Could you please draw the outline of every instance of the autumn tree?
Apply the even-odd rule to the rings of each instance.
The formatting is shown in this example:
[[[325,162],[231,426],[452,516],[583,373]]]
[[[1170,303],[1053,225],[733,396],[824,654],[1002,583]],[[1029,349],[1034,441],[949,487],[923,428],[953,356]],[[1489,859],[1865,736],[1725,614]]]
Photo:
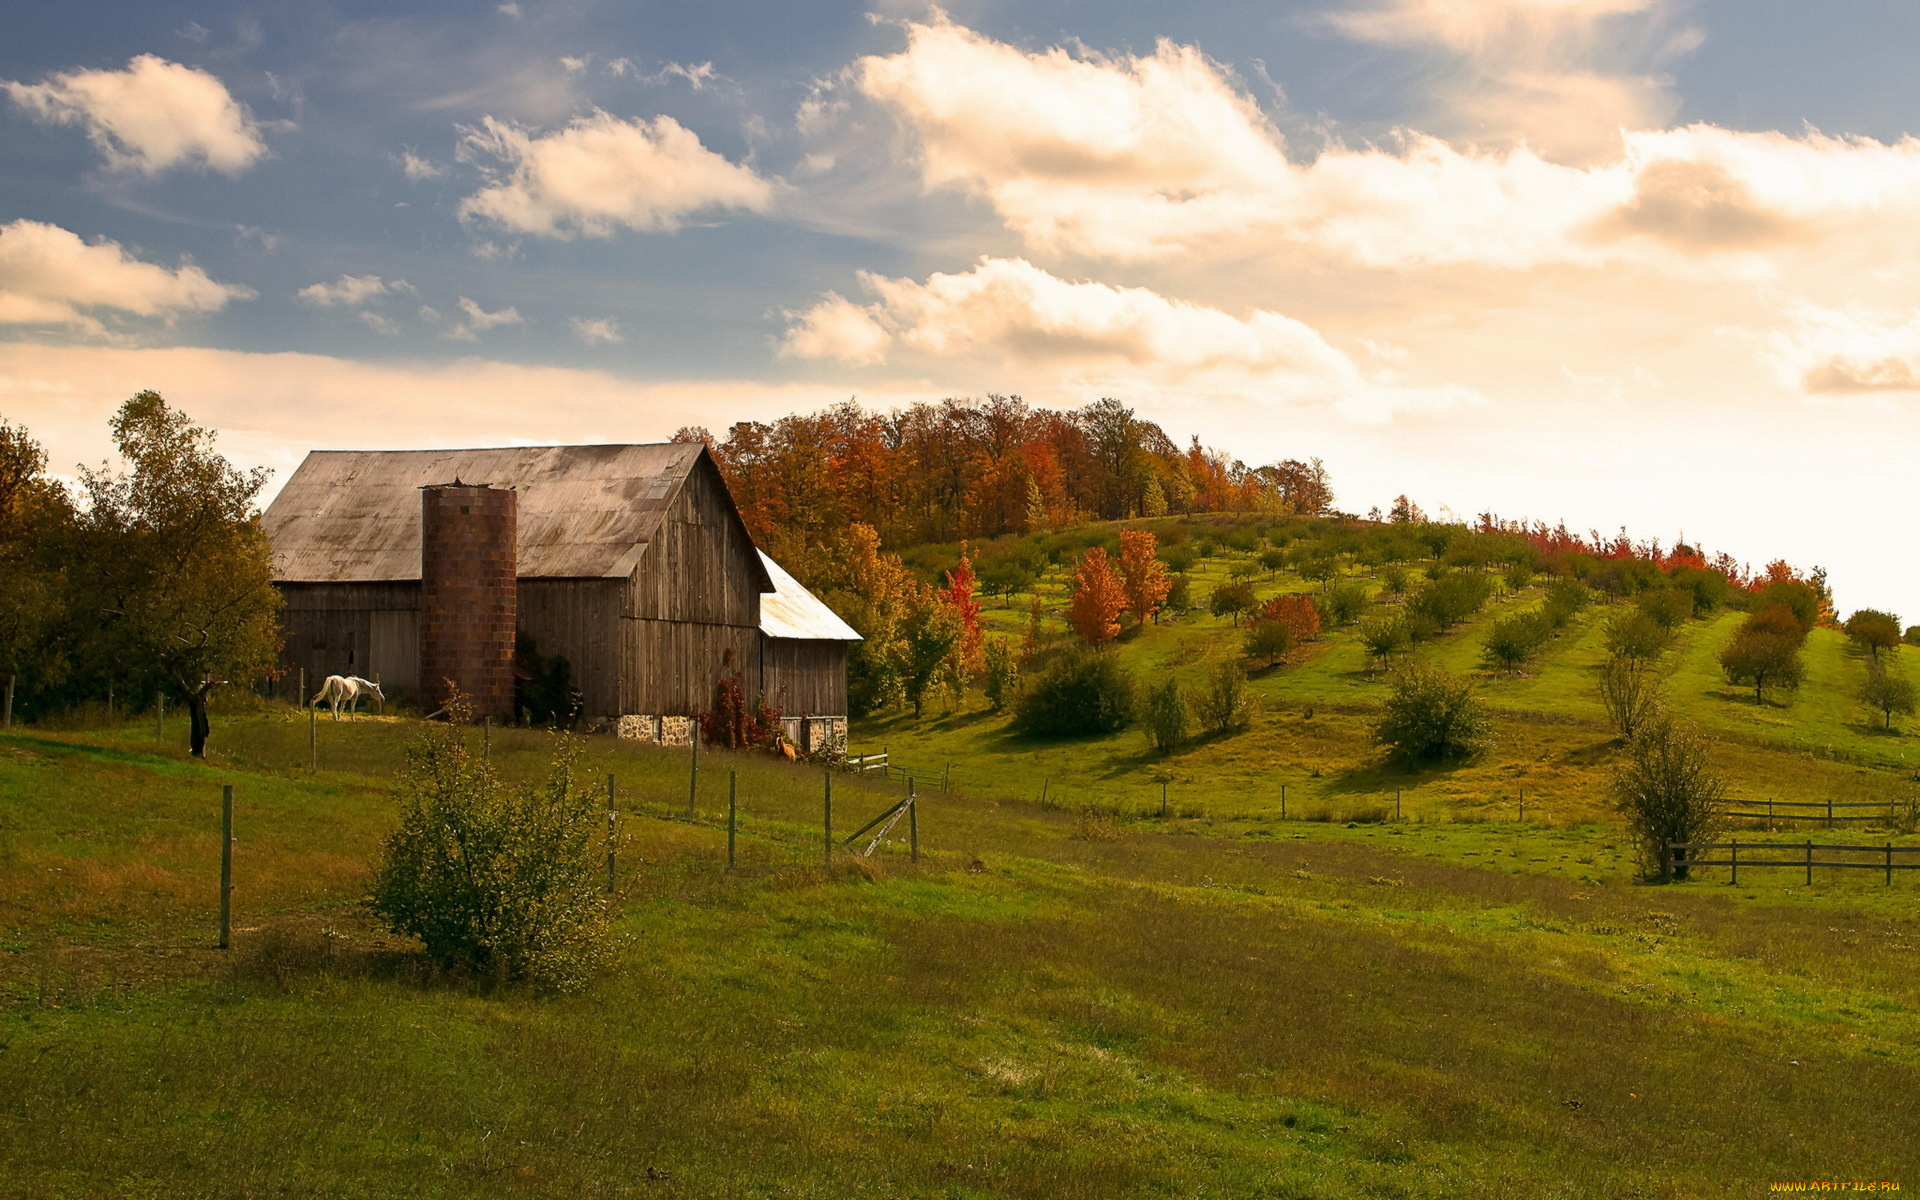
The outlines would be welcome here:
[[[1143,530],[1128,530],[1121,533],[1121,553],[1120,566],[1127,607],[1138,626],[1156,615],[1171,586],[1165,565],[1158,556],[1158,540],[1154,532]]]
[[[23,682],[31,692],[59,684],[65,657],[55,652],[52,643],[61,618],[60,578],[56,563],[58,543],[74,518],[65,490],[44,476],[46,454],[25,428],[0,420],[0,691]]]
[[[1804,631],[1791,611],[1784,608],[1773,608],[1750,616],[1719,655],[1719,660],[1729,680],[1736,684],[1750,684],[1755,688],[1756,703],[1764,703],[1766,690],[1771,687],[1796,688],[1802,677],[1800,652]]]
[[[1238,627],[1240,617],[1254,609],[1257,603],[1252,586],[1243,581],[1221,584],[1215,588],[1210,599],[1210,611],[1215,617],[1226,616],[1231,618],[1234,626]]]
[[[277,654],[276,614],[281,600],[272,583],[271,553],[255,502],[268,477],[264,468],[242,473],[212,449],[216,435],[170,407],[158,393],[144,390],[128,401],[111,421],[112,438],[131,471],[82,471],[82,486],[88,502],[78,526],[78,555],[74,566],[83,608],[99,616],[102,635],[133,661],[157,664],[189,709],[191,754],[203,758],[209,733],[208,698],[216,688],[230,682],[245,684],[272,668]]]
[[[1316,640],[1319,636],[1322,624],[1322,615],[1310,596],[1299,594],[1286,594],[1269,599],[1260,608],[1260,619],[1285,624],[1292,632],[1292,640],[1295,645]]]
[[[1871,665],[1860,691],[1860,698],[1867,706],[1880,712],[1883,718],[1883,728],[1890,730],[1892,717],[1896,714],[1906,715],[1915,711],[1916,697],[1914,685],[1906,677],[1894,675],[1883,666]]]
[[[1069,608],[1069,620],[1084,641],[1095,646],[1109,642],[1120,633],[1118,618],[1126,609],[1128,601],[1125,590],[1113,569],[1104,546],[1094,546],[1087,550],[1075,568],[1074,589]]]
[[[960,560],[955,569],[947,573],[946,601],[953,608],[960,625],[960,638],[956,647],[957,661],[955,665],[956,673],[964,678],[978,675],[982,665],[982,629],[980,617],[981,604],[975,593],[975,578],[971,558],[967,555],[966,544],[962,543]]]
[[[1658,713],[1637,730],[1615,770],[1613,789],[1617,805],[1640,844],[1643,865],[1648,875],[1661,879],[1686,879],[1690,873],[1689,851],[1669,851],[1673,843],[1696,843],[1709,840],[1724,821],[1726,786],[1708,760],[1706,741],[1696,730]]]

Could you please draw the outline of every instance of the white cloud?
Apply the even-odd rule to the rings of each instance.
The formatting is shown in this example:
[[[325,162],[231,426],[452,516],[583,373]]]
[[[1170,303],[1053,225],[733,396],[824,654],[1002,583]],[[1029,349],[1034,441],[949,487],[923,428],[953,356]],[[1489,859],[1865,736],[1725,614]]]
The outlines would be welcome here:
[[[333,283],[315,283],[299,290],[295,295],[302,301],[321,307],[344,306],[357,306],[375,297],[386,294],[391,288],[404,289],[408,287],[404,280],[399,280],[390,285],[377,275],[343,275]]]
[[[615,344],[625,340],[616,321],[609,318],[584,318],[575,316],[568,318],[575,337],[584,344]]]
[[[60,226],[22,219],[0,227],[0,323],[70,325],[96,332],[103,328],[95,313],[104,309],[141,317],[169,317],[182,312],[210,312],[233,300],[253,296],[251,289],[218,283],[189,262],[172,269],[136,259],[114,241],[87,243]]]
[[[563,68],[570,72],[577,72],[585,70],[589,63],[589,56],[561,56],[560,61]]]
[[[523,16],[521,4],[510,2],[497,5],[498,12],[511,18],[517,19]]]
[[[1434,103],[1419,124],[1428,131],[1479,145],[1506,147],[1523,141],[1554,161],[1595,162],[1618,157],[1621,131],[1663,127],[1679,107],[1659,67],[1699,45],[1699,31],[1675,25],[1675,3],[1665,0],[1386,0],[1379,6],[1330,14],[1327,22],[1352,37],[1377,43],[1431,49],[1442,59],[1429,83]]]
[[[459,307],[466,318],[452,326],[444,336],[454,340],[477,341],[480,333],[498,326],[522,323],[522,318],[515,307],[510,306],[495,312],[488,312],[470,298],[462,296],[457,299]]]
[[[410,149],[406,149],[401,152],[400,162],[405,177],[410,181],[417,182],[438,177],[444,174],[444,168],[428,159],[416,154]]]
[[[1815,395],[1837,395],[1883,393],[1920,394],[1920,312],[1890,313],[1853,308],[1841,309],[1806,308],[1795,314],[1791,330],[1776,331],[1767,337],[1763,354],[1774,368],[1782,386]]]
[[[861,59],[849,72],[855,88],[913,133],[924,189],[956,188],[985,198],[1006,225],[1039,252],[1088,254],[1120,260],[1179,259],[1197,253],[1293,259],[1301,249],[1364,266],[1400,269],[1465,264],[1516,271],[1559,262],[1590,266],[1630,262],[1693,275],[1713,269],[1752,276],[1751,254],[1813,243],[1875,222],[1875,237],[1891,226],[1910,238],[1914,227],[1905,215],[1920,198],[1920,140],[1887,145],[1867,139],[1736,132],[1703,125],[1627,133],[1609,160],[1584,167],[1554,162],[1524,145],[1481,151],[1408,130],[1388,147],[1329,146],[1307,163],[1290,161],[1284,139],[1227,71],[1194,49],[1163,42],[1144,56],[1021,50],[944,21],[908,26],[904,51]],[[1448,5],[1433,11],[1639,11],[1629,0],[1506,1],[1486,6]],[[817,136],[836,119],[833,104],[817,97],[803,115]],[[1463,16],[1462,38],[1478,26]]]
[[[111,166],[152,175],[179,165],[200,165],[234,175],[262,157],[267,149],[255,120],[216,77],[203,71],[146,54],[134,57],[123,71],[83,70],[57,75],[42,84],[3,83],[12,99],[43,122],[81,125]]]
[[[462,154],[469,162],[500,166],[495,182],[463,200],[458,212],[465,219],[490,223],[512,232],[557,237],[611,235],[616,229],[673,230],[694,214],[714,208],[766,212],[774,205],[772,182],[706,148],[696,135],[668,116],[627,121],[598,110],[550,134],[535,135],[516,125],[487,117],[477,127],[463,129]]]
[[[359,320],[375,332],[387,336],[396,336],[401,332],[399,326],[379,313],[369,310],[361,310],[355,314]]]
[[[780,350],[786,357],[872,365],[900,352],[945,360],[984,357],[1020,369],[1022,374],[1049,372],[1073,391],[1172,389],[1189,394],[1328,404],[1355,421],[1372,422],[1485,402],[1465,387],[1421,388],[1366,373],[1307,324],[1260,308],[1244,316],[1163,296],[1150,289],[1061,279],[1021,259],[984,258],[968,273],[934,273],[924,283],[865,274],[861,280],[879,299],[862,307],[832,292],[806,311],[787,313],[790,324]]]

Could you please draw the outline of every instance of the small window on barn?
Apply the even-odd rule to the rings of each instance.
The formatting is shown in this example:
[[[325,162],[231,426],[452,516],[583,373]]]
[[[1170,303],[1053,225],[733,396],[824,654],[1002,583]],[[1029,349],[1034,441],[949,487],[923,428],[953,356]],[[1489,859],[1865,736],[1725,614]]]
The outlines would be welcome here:
[[[459,510],[461,515],[469,515],[470,508],[466,505],[462,505]]]

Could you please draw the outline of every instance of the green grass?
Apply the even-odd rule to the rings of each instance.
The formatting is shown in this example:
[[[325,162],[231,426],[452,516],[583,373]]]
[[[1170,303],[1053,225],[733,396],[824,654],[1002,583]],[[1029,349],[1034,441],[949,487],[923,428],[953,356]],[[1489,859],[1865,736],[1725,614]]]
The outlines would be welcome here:
[[[1247,1197],[1749,1195],[1774,1178],[1904,1178],[1920,1076],[1920,890],[1849,877],[1637,887],[1629,849],[1610,824],[1451,820],[1356,824],[1226,814],[1104,817],[1017,800],[1020,786],[925,798],[918,865],[896,838],[871,857],[820,864],[821,772],[767,760],[705,755],[694,821],[686,821],[687,753],[593,742],[591,768],[623,797],[618,965],[584,994],[558,998],[436,974],[358,909],[368,859],[393,817],[385,791],[409,731],[397,720],[323,727],[323,773],[304,772],[306,725],[268,712],[218,720],[211,764],[153,752],[150,728],[0,738],[0,1131],[2,1195]],[[218,786],[236,787],[236,948],[212,950]],[[848,831],[898,795],[836,778],[835,826]],[[511,774],[539,770],[542,736],[493,730],[490,750]],[[738,772],[740,869],[724,871],[726,772]]]

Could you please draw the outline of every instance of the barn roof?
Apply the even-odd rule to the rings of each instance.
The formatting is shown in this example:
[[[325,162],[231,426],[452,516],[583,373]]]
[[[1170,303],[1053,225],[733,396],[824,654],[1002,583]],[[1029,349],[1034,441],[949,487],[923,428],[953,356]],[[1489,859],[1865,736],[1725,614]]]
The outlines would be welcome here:
[[[639,561],[680,488],[707,452],[701,443],[514,447],[493,449],[311,452],[261,518],[275,557],[275,579],[284,582],[372,582],[418,580],[421,575],[421,487],[458,481],[517,489],[517,575],[538,578],[602,578],[627,576]],[[762,580],[762,592],[774,590],[771,578]]]
[[[816,640],[861,641],[863,637],[762,551],[759,556],[774,584],[773,593],[761,595],[759,629],[769,637]]]

